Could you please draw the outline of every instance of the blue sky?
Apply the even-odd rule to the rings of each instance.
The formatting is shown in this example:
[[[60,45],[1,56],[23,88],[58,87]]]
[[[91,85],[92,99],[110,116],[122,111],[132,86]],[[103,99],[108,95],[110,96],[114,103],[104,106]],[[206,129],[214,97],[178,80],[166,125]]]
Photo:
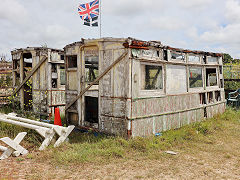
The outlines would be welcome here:
[[[195,50],[199,50],[228,53],[235,58],[240,58],[240,0],[145,0],[102,0],[102,29],[104,37],[132,37],[144,40],[156,40],[161,41],[164,45]],[[89,2],[86,0],[40,0],[35,1],[31,0],[0,0],[0,54],[4,53],[9,55],[11,50],[15,48],[21,48],[29,46],[39,46],[47,44],[49,47],[58,48],[62,48],[67,44],[78,41],[82,38],[99,38],[99,29],[83,26],[77,12],[77,8],[80,3]]]

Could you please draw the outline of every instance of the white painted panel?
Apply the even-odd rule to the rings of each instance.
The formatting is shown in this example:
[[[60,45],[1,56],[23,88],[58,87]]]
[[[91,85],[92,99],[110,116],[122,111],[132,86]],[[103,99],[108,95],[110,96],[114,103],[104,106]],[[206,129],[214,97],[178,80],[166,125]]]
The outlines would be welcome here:
[[[185,66],[177,65],[167,65],[166,72],[166,90],[167,94],[171,94],[186,93],[187,91],[186,72],[186,68]]]

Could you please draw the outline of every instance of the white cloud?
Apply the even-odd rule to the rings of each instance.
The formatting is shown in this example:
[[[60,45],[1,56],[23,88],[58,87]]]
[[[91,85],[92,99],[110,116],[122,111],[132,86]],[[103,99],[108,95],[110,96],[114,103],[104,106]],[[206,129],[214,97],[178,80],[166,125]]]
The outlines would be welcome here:
[[[27,11],[21,3],[16,0],[0,0],[0,20],[6,20],[10,21],[14,23],[20,23],[26,21],[27,15],[28,15]]]
[[[219,51],[226,51],[236,57],[239,55],[238,48],[240,45],[240,32],[237,30],[240,29],[240,0],[173,0],[169,1],[163,0],[120,0],[116,1],[110,0],[102,0],[102,28],[103,36],[114,37],[133,37],[145,40],[157,40],[162,41],[165,45],[169,45],[175,47],[200,50]],[[95,38],[99,37],[98,28],[90,28],[82,25],[83,23],[80,19],[77,12],[77,8],[79,4],[91,1],[92,0],[39,0],[35,1],[31,0],[0,0],[0,53],[12,50],[17,47],[38,46],[45,43],[50,47],[61,48],[68,43],[78,41],[82,38]]]
[[[240,22],[240,2],[237,0],[227,0],[226,4],[226,8],[225,15],[227,19],[231,22]]]
[[[186,26],[185,22],[180,19],[173,17],[168,16],[164,16],[162,17],[157,17],[159,18],[154,17],[150,19],[150,23],[152,28],[155,28],[161,30],[180,30],[180,29],[185,27]]]
[[[200,9],[208,7],[210,3],[211,3],[215,0],[178,0],[181,6],[187,9],[191,10],[193,7],[194,11],[195,9],[199,9],[200,7]]]

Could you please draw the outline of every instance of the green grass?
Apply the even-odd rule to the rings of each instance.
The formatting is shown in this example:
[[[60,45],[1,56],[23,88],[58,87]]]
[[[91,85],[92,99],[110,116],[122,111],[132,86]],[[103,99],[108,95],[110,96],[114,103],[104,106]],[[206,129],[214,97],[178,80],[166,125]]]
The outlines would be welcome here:
[[[229,108],[223,115],[219,115],[215,117],[202,122],[186,126],[176,130],[172,130],[165,132],[159,137],[154,136],[142,138],[142,137],[133,138],[129,140],[127,140],[121,137],[111,137],[102,135],[96,137],[91,133],[84,133],[86,134],[76,133],[72,134],[70,138],[70,143],[66,143],[59,148],[52,148],[42,154],[42,159],[51,159],[53,163],[64,165],[83,163],[89,163],[93,162],[98,163],[104,163],[109,161],[118,160],[125,160],[133,158],[143,157],[148,158],[160,158],[165,155],[162,153],[166,150],[173,150],[177,147],[184,148],[185,146],[192,145],[195,143],[202,143],[211,144],[212,140],[210,137],[214,136],[216,132],[224,131],[224,123],[235,123],[239,124],[240,111],[236,111]]]
[[[162,133],[162,136],[138,137],[127,140],[121,137],[114,137],[103,135],[94,136],[92,132],[84,133],[75,132],[71,134],[69,142],[64,144],[58,148],[51,147],[40,153],[36,152],[29,155],[32,159],[37,159],[42,162],[47,161],[59,165],[71,165],[82,163],[106,163],[110,161],[119,160],[126,161],[124,160],[143,158],[151,159],[162,158],[167,155],[163,151],[168,150],[183,149],[191,151],[191,147],[198,146],[197,144],[208,144],[214,143],[215,139],[223,137],[222,136],[229,127],[233,129],[234,128],[240,126],[240,112],[229,108],[224,114],[215,116],[215,117],[202,122],[189,125],[176,130],[172,130]],[[23,129],[13,126],[0,123],[0,137],[2,133],[6,135],[10,134],[13,137],[19,132],[23,130]],[[26,140],[29,146],[38,144],[42,139],[32,131],[28,131],[28,137]]]

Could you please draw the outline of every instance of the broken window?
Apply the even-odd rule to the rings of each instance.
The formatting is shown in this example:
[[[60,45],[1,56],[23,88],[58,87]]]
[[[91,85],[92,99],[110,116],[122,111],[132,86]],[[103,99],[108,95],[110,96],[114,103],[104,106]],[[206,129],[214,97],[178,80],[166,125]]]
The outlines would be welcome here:
[[[68,69],[69,68],[77,68],[77,55],[72,55],[74,56],[67,56]]]
[[[208,99],[208,103],[213,103],[214,102],[213,93],[214,92],[208,92],[207,95]]]
[[[24,67],[31,68],[32,68],[32,54],[30,53],[24,53],[23,56],[24,63]]]
[[[57,81],[58,77],[57,70],[57,64],[52,64],[51,70],[52,72],[52,88],[57,88]]]
[[[220,91],[215,91],[215,97],[216,101],[221,101],[221,95]]]
[[[185,54],[176,52],[171,52],[171,58],[172,60],[185,61]]]
[[[188,57],[188,62],[193,63],[200,63],[200,56],[196,55],[191,55],[191,53]]]
[[[217,86],[217,79],[216,68],[207,68],[206,71],[206,86]]]
[[[85,59],[85,82],[93,82],[98,76],[98,58],[99,60],[98,56],[86,56]]]
[[[218,58],[216,57],[209,56],[207,59],[208,63],[217,63],[218,62]]]
[[[13,60],[13,69],[19,69],[20,65],[20,61],[18,60]]]
[[[224,83],[223,79],[220,79],[220,88],[224,88]]]
[[[190,67],[189,70],[189,84],[190,88],[203,87],[203,83],[202,72],[202,68],[200,67]]]
[[[57,73],[57,65],[56,64],[52,64],[52,69],[51,67],[52,72]]]
[[[223,66],[219,66],[219,73],[222,74],[223,74]]]
[[[168,51],[166,50],[163,51],[163,56],[164,60],[168,61]]]
[[[60,83],[61,85],[65,85],[66,83],[66,81],[65,76],[66,78],[65,73],[65,68],[62,64],[60,67]]]
[[[142,76],[143,74],[142,83],[142,89],[149,90],[154,90],[163,89],[163,73],[162,66],[152,65],[142,65]]]
[[[57,79],[52,79],[52,88],[57,88]]]
[[[206,104],[205,93],[201,93],[199,94],[200,98],[200,104],[203,104],[201,105]]]

